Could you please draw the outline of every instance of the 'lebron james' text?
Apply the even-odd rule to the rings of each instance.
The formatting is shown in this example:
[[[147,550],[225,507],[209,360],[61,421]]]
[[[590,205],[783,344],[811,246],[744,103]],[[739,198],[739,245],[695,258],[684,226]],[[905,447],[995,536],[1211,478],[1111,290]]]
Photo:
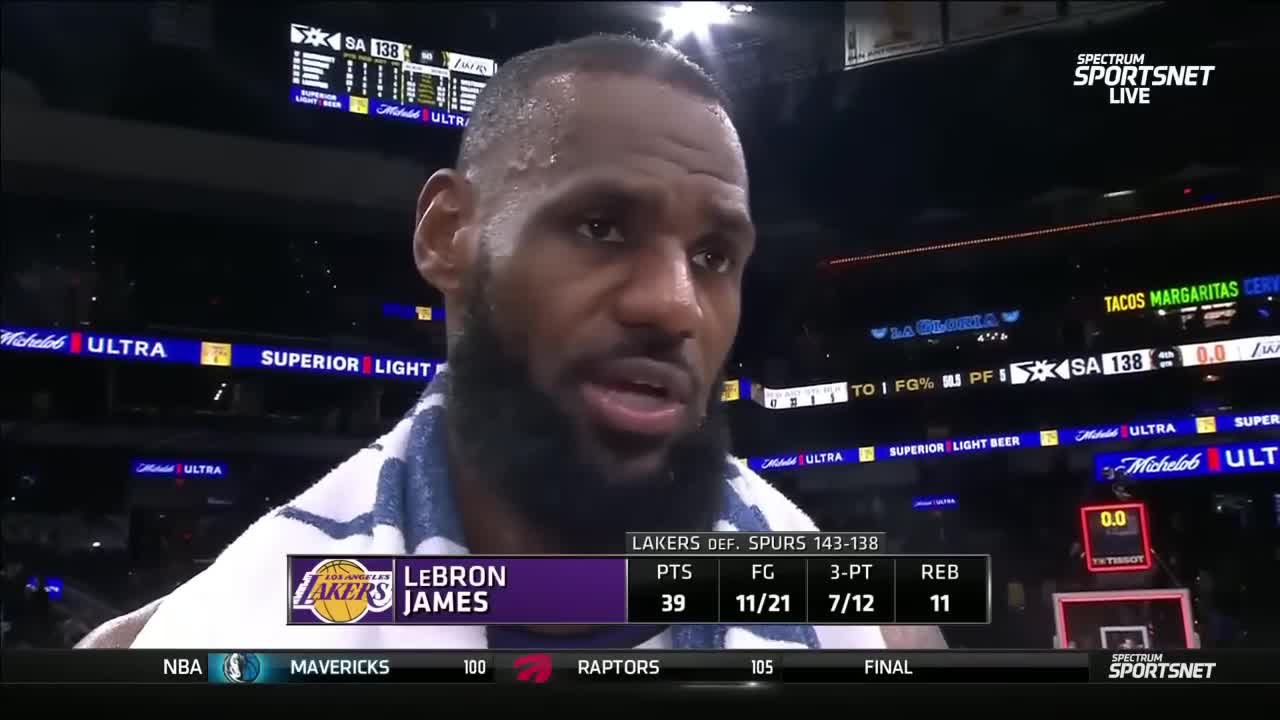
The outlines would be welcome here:
[[[460,565],[433,565],[425,567],[412,567],[407,565],[403,566],[401,614],[406,617],[418,614],[451,613],[480,614],[488,613],[490,609],[489,590],[507,587],[507,570],[504,566]]]

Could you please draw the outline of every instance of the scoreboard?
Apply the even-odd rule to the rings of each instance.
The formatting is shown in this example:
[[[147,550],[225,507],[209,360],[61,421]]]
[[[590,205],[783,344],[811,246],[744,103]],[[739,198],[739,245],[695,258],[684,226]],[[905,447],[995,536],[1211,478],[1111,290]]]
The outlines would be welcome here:
[[[880,533],[709,533],[669,535],[629,534],[629,554],[610,556],[379,556],[343,557],[289,556],[291,597],[288,624],[528,625],[691,624],[984,624],[990,622],[990,555],[883,555],[876,552],[884,543]]]
[[[464,128],[480,91],[497,68],[494,60],[455,52],[416,47],[410,44],[377,37],[348,34],[293,22],[290,27],[291,67],[291,100],[296,104],[405,121]]]

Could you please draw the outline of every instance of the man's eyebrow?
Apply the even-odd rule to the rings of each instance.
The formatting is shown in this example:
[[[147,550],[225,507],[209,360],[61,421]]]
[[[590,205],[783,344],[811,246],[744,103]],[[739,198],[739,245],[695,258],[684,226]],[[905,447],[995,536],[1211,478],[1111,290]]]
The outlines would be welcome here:
[[[576,197],[591,196],[593,200],[621,200],[639,201],[646,204],[660,205],[663,200],[663,190],[659,184],[634,180],[623,177],[616,173],[599,171],[586,174],[578,174],[552,184],[548,189],[547,195],[555,202],[572,202]]]
[[[661,183],[632,179],[610,171],[598,171],[565,178],[550,185],[546,194],[550,206],[563,207],[585,202],[606,205],[614,203],[637,203],[655,208],[661,207],[666,200],[666,190]],[[712,217],[716,230],[741,240],[749,246],[755,245],[755,227],[748,208],[733,200],[722,197],[712,198],[704,207]]]
[[[709,209],[714,218],[717,225],[729,232],[750,238],[754,238],[755,228],[748,209],[738,204],[721,200],[713,200],[709,205]]]

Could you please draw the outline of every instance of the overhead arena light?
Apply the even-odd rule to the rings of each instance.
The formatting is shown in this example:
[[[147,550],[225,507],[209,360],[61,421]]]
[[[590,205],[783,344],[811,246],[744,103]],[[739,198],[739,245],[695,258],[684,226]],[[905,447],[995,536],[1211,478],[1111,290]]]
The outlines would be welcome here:
[[[708,29],[712,26],[730,23],[734,13],[729,6],[719,2],[682,2],[679,6],[668,7],[662,18],[662,22],[664,33],[670,33],[672,42],[678,42],[692,34],[702,43],[708,38]],[[743,7],[751,7],[743,4]]]

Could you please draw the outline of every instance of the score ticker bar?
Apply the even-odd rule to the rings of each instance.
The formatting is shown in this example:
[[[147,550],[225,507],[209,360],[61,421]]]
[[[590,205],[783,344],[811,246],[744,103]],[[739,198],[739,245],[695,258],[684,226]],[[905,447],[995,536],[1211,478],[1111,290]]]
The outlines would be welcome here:
[[[1203,651],[1179,649],[1126,651],[717,651],[497,652],[487,651],[317,651],[97,650],[5,650],[2,682],[20,683],[256,684],[337,683],[483,684],[732,683],[1108,683],[1280,683],[1280,650]]]
[[[731,554],[709,555],[668,553],[619,556],[361,556],[357,557],[289,556],[290,594],[288,625],[520,625],[705,624],[724,623],[763,624],[983,624],[991,622],[990,555],[833,555]]]

